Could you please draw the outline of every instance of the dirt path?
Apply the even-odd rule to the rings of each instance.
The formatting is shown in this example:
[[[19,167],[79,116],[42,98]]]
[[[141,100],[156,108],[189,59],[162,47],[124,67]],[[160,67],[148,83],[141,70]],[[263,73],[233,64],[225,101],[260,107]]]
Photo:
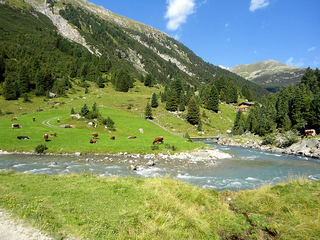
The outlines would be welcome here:
[[[60,128],[58,127],[53,125],[49,122],[51,121],[58,118],[59,117],[56,117],[52,118],[42,121],[42,125],[49,126],[47,127],[54,128]]]
[[[46,236],[38,230],[30,226],[29,226],[21,220],[17,220],[12,218],[8,212],[2,209],[0,209],[0,239],[3,240],[51,240],[53,239]]]
[[[150,119],[146,119],[149,121],[158,126],[169,133],[176,136],[183,136],[183,134],[177,133],[175,133],[169,130],[158,123],[157,123]]]

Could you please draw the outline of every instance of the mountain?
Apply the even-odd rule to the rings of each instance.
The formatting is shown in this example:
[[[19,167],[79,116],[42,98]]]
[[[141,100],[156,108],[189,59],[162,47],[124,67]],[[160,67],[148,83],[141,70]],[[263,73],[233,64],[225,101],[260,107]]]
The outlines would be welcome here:
[[[268,61],[257,62],[259,63],[237,65],[228,69],[231,71],[253,82],[262,86],[271,91],[275,91],[281,87],[287,86],[293,84],[295,85],[301,81],[301,78],[305,71],[305,69],[293,66],[290,66],[274,60],[266,60]]]
[[[57,78],[63,77],[61,72],[67,71],[69,75],[72,67],[74,72],[79,68],[84,68],[83,73],[92,71],[100,63],[108,65],[108,69],[126,69],[134,78],[139,79],[141,75],[151,74],[156,83],[167,84],[172,79],[180,79],[192,86],[200,86],[220,77],[231,78],[240,87],[247,84],[257,97],[267,93],[264,89],[225,69],[220,68],[204,61],[181,43],[162,32],[151,27],[138,22],[118,15],[108,10],[84,0],[27,0],[23,1],[9,0],[1,0],[0,5],[2,9],[0,30],[3,36],[8,38],[1,37],[2,51],[2,57],[28,62],[28,60],[19,55],[22,59],[17,58],[17,53],[8,53],[6,49],[12,49],[18,51],[13,45],[16,40],[15,46],[23,48],[28,44],[27,48],[33,51],[31,42],[43,42],[36,47],[43,47],[42,55],[48,50],[44,47],[43,39],[40,35],[51,36],[56,39],[55,46],[59,48],[59,52],[54,54],[59,56],[63,53],[72,54],[70,48],[81,48],[81,56],[85,56],[84,49],[93,56],[80,58],[84,61],[79,63],[75,56],[67,57],[70,65],[77,60],[77,66],[70,66],[62,71],[56,70],[51,75]],[[32,38],[38,34],[37,41],[34,39],[28,43],[18,40],[27,33]],[[52,61],[60,61],[60,57],[56,56],[54,60],[50,59],[50,66]],[[56,33],[62,35],[64,39],[57,38]],[[27,31],[35,26],[40,26],[33,29],[31,33]],[[45,64],[43,60],[39,60],[40,64]],[[47,27],[42,26],[45,21]],[[8,41],[9,38],[14,40],[12,42]],[[52,58],[48,52],[47,57]],[[22,18],[29,19],[25,22]],[[18,30],[16,25],[21,26]],[[65,39],[70,41],[66,44]],[[36,77],[32,76],[31,81]],[[28,26],[24,23],[28,21]],[[83,60],[87,58],[91,61]]]

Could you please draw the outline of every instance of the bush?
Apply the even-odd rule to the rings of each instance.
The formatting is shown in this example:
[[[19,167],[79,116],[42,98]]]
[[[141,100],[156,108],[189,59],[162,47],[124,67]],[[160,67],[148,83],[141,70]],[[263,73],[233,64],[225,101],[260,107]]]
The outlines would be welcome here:
[[[276,136],[275,134],[271,134],[264,136],[262,144],[265,145],[271,145],[275,144]]]
[[[38,153],[44,153],[44,151],[48,149],[46,146],[47,145],[41,144],[37,146],[36,145],[35,152]]]
[[[280,134],[271,134],[264,137],[262,144],[265,145],[274,145],[277,147],[281,148],[285,148],[290,146],[293,144],[298,142],[300,138],[297,133],[296,133],[292,131],[290,131]]]
[[[152,145],[151,148],[153,150],[159,150],[159,146],[157,145]]]

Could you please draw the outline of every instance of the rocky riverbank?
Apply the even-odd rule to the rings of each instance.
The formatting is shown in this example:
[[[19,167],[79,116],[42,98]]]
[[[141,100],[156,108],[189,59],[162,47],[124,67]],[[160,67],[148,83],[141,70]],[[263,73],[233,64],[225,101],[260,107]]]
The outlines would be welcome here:
[[[251,148],[269,152],[294,155],[307,157],[316,158],[320,159],[320,139],[314,138],[304,138],[288,147],[284,148],[277,147],[272,145],[264,145],[263,140],[254,138],[247,137],[239,138],[222,137],[218,140],[218,144],[223,145],[233,146],[237,146],[247,148]]]

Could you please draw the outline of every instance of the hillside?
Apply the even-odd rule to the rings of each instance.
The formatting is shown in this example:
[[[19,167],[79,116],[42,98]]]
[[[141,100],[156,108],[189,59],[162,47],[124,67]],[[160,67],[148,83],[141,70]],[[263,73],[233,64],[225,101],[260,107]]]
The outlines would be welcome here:
[[[230,67],[230,71],[234,72],[247,79],[271,91],[275,91],[281,87],[284,87],[292,84],[295,85],[300,82],[303,75],[305,71],[305,69],[293,66],[291,66],[278,62],[274,60],[266,60],[268,61],[257,62],[259,63],[237,65],[231,68]]]
[[[232,79],[239,87],[248,84],[252,91],[256,96],[260,96],[266,93],[262,88],[255,84],[249,82],[235,74],[203,61],[200,57],[196,56],[192,51],[179,42],[164,33],[153,28],[110,12],[110,11],[86,1],[76,0],[41,1],[29,0],[22,4],[14,0],[5,0],[4,2],[9,5],[24,9],[24,14],[33,17],[32,21],[36,21],[40,20],[36,16],[39,12],[48,17],[57,30],[62,36],[71,41],[81,45],[103,62],[108,62],[108,66],[112,68],[116,68],[120,67],[128,70],[131,74],[137,78],[148,73],[152,75],[154,82],[164,84],[166,84],[173,79],[181,79],[186,83],[197,86],[207,83],[221,76]],[[11,32],[11,28],[4,25],[2,29],[16,36],[16,32]],[[6,18],[8,14],[2,14],[1,17]],[[87,64],[89,69],[92,68],[91,64]],[[91,62],[98,61],[91,58]],[[24,29],[20,29],[22,34]],[[2,3],[1,8],[5,7]]]

